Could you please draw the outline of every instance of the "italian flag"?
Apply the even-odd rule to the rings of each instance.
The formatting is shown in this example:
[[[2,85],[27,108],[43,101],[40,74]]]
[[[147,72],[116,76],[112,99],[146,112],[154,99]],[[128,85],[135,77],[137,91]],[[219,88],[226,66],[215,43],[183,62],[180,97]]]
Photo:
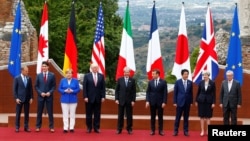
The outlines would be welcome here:
[[[131,24],[130,17],[129,7],[129,3],[127,3],[127,5],[124,20],[122,36],[121,43],[120,51],[118,61],[116,76],[116,80],[124,75],[123,69],[125,68],[123,67],[129,67],[130,69],[130,76],[132,77],[134,74],[136,70],[135,64],[134,53],[133,43],[132,34]]]

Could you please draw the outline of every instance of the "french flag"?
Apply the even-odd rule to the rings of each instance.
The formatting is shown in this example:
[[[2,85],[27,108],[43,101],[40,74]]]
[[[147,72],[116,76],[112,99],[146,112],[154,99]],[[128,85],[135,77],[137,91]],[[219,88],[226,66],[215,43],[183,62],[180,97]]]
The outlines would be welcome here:
[[[190,72],[188,73],[191,74],[190,60],[189,57],[188,40],[186,27],[185,12],[184,7],[184,3],[183,1],[181,12],[180,21],[179,30],[176,47],[176,51],[175,62],[172,71],[172,75],[175,75],[177,79],[181,79],[182,78],[181,71],[182,69],[186,69]],[[188,78],[190,80],[192,80],[192,78],[190,74]]]
[[[202,80],[202,73],[205,69],[206,70],[210,72],[210,78],[211,80],[215,80],[219,72],[218,58],[217,55],[215,44],[214,30],[213,23],[212,15],[210,10],[209,3],[208,4],[207,13],[206,15],[206,19],[203,32],[202,39],[201,39],[199,55],[197,61],[194,71],[193,76],[193,82],[197,84]]]
[[[148,51],[147,60],[146,69],[148,77],[148,80],[151,80],[152,78],[152,72],[154,69],[158,69],[160,72],[160,78],[164,79],[164,71],[163,60],[161,54],[160,44],[158,28],[157,21],[155,6],[155,1],[153,6],[152,13],[151,24],[150,35],[148,47]]]

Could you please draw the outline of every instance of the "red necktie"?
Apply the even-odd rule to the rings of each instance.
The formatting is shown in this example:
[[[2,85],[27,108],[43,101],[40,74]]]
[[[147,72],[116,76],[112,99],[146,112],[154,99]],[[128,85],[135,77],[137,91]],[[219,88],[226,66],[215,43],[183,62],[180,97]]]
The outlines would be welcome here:
[[[46,83],[47,80],[46,73],[44,73],[44,80]]]
[[[97,80],[95,72],[94,74],[94,81],[95,87],[97,84]]]

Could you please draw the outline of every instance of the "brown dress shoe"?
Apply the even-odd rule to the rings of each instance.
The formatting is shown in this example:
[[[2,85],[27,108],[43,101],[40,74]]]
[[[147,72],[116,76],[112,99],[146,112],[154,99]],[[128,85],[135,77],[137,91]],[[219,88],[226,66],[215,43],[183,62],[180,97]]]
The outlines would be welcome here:
[[[51,133],[54,133],[55,131],[52,127],[50,130]]]

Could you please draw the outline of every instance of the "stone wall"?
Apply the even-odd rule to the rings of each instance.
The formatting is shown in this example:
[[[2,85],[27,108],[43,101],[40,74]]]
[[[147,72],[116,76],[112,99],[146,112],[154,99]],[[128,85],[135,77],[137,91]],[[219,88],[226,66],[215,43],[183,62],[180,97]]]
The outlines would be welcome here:
[[[16,7],[18,0],[0,0],[1,5],[0,6],[1,10],[0,11],[0,50],[0,65],[7,65],[9,56],[11,37],[12,31],[13,29]],[[35,29],[32,25],[29,19],[27,12],[23,3],[22,1],[21,3],[22,27],[21,26],[22,38],[22,62],[36,61],[37,57],[37,52],[38,42],[37,33]]]

